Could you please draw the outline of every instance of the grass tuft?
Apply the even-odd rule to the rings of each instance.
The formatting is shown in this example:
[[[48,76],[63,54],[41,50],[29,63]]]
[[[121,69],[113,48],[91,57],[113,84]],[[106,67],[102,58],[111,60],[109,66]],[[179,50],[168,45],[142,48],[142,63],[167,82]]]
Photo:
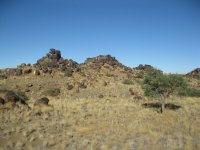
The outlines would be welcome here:
[[[134,82],[128,79],[126,79],[122,81],[122,83],[128,85],[132,85],[133,83]]]
[[[49,89],[44,92],[45,95],[54,97],[59,95],[60,93],[60,89],[58,88],[52,88],[54,89]]]

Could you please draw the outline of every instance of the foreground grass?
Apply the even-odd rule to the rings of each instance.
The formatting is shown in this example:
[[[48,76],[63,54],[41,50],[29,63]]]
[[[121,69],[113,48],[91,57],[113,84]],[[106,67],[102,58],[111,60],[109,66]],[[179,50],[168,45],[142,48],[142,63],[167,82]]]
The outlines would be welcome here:
[[[100,99],[102,100],[86,99],[70,100],[64,99],[50,100],[51,104],[54,108],[53,111],[45,112],[41,115],[35,115],[35,112],[21,109],[6,110],[0,111],[0,149],[67,149],[94,150],[98,149],[107,150],[124,149],[124,150],[147,149],[157,150],[174,149],[181,149],[185,150],[190,149],[200,149],[200,130],[199,126],[200,122],[200,114],[199,110],[200,106],[200,99],[194,98],[187,98],[183,99],[177,98],[173,98],[172,102],[183,107],[175,111],[173,110],[168,110],[163,114],[158,113],[156,109],[146,108],[142,107],[142,103],[135,103],[131,100],[119,99]]]

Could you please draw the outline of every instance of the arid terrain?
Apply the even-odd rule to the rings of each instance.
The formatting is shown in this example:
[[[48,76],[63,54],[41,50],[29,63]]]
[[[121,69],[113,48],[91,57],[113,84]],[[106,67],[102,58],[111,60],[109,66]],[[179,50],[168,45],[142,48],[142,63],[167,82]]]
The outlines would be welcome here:
[[[145,96],[141,84],[143,80],[146,69],[153,67],[149,65],[141,65],[135,68],[129,68],[117,61],[117,59],[109,55],[105,56],[99,56],[92,58],[88,58],[84,63],[79,64],[72,60],[65,59],[61,57],[61,52],[51,48],[49,53],[34,64],[22,64],[16,68],[2,69],[0,72],[0,149],[5,150],[43,150],[47,149],[58,150],[140,150],[196,150],[200,149],[200,97],[182,97],[175,95],[170,96],[167,101],[165,113],[161,114],[158,101]],[[184,77],[191,86],[200,90],[200,71],[197,69]]]

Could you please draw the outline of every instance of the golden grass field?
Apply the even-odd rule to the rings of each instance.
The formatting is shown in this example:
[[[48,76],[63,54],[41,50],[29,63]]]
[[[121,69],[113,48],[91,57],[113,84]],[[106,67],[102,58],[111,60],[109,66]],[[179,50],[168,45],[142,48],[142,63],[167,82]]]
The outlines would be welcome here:
[[[19,104],[13,107],[8,104],[0,106],[0,149],[5,150],[58,150],[122,150],[196,150],[200,149],[200,98],[187,98],[173,97],[169,98],[167,103],[175,104],[182,107],[176,110],[172,109],[166,109],[165,113],[161,114],[158,108],[144,108],[143,103],[155,103],[156,101],[144,97],[143,92],[137,82],[132,85],[125,85],[121,83],[123,76],[115,82],[108,77],[104,77],[103,81],[110,82],[107,86],[103,87],[101,81],[95,81],[86,88],[79,91],[75,88],[71,91],[67,91],[64,85],[69,82],[73,82],[80,77],[76,76],[72,79],[56,77],[52,78],[48,77],[35,77],[31,76],[9,78],[0,82],[1,86],[12,89],[17,88],[24,89],[27,84],[31,82],[33,85],[31,92],[27,93],[30,99],[28,103],[31,109]],[[49,87],[61,87],[61,94],[56,97],[48,97],[50,100],[50,106],[32,107],[36,99],[43,97],[42,92]],[[129,89],[132,88],[136,94],[130,96]],[[104,98],[99,98],[100,93],[104,95]],[[42,112],[41,114],[36,112]]]
[[[178,110],[168,110],[163,114],[158,113],[156,109],[148,109],[141,106],[141,104],[136,104],[132,101],[128,101],[124,99],[100,99],[102,100],[84,99],[75,100],[57,99],[51,103],[53,110],[44,108],[41,109],[45,112],[40,116],[35,115],[32,110],[28,110],[25,108],[14,108],[11,110],[3,110],[0,114],[1,119],[0,124],[0,128],[1,132],[0,137],[0,148],[3,149],[90,149],[125,149],[123,150],[145,149],[159,150],[163,149],[176,149],[191,150],[200,149],[200,130],[199,126],[200,120],[200,111],[199,113],[200,104],[199,99],[189,98],[184,99],[174,98],[173,103],[183,106]]]

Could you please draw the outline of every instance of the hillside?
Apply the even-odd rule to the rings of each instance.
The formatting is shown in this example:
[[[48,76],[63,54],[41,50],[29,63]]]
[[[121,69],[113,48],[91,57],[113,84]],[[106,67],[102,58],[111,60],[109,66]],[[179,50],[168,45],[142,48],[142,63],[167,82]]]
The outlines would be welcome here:
[[[199,97],[180,97],[176,95],[170,97],[166,106],[166,113],[160,115],[157,101],[145,96],[141,84],[148,71],[155,68],[149,65],[140,65],[135,68],[128,67],[119,62],[116,58],[110,55],[100,55],[93,58],[89,58],[83,63],[79,64],[73,60],[63,58],[60,51],[51,48],[48,53],[34,64],[21,64],[16,68],[0,69],[0,149],[64,149],[93,150],[100,149],[105,150],[128,149],[150,149],[154,150],[169,149],[200,149],[200,131],[199,127],[200,119],[199,107],[200,109]],[[200,80],[197,78],[198,70],[191,74],[194,76],[183,76],[193,88],[200,89]]]

